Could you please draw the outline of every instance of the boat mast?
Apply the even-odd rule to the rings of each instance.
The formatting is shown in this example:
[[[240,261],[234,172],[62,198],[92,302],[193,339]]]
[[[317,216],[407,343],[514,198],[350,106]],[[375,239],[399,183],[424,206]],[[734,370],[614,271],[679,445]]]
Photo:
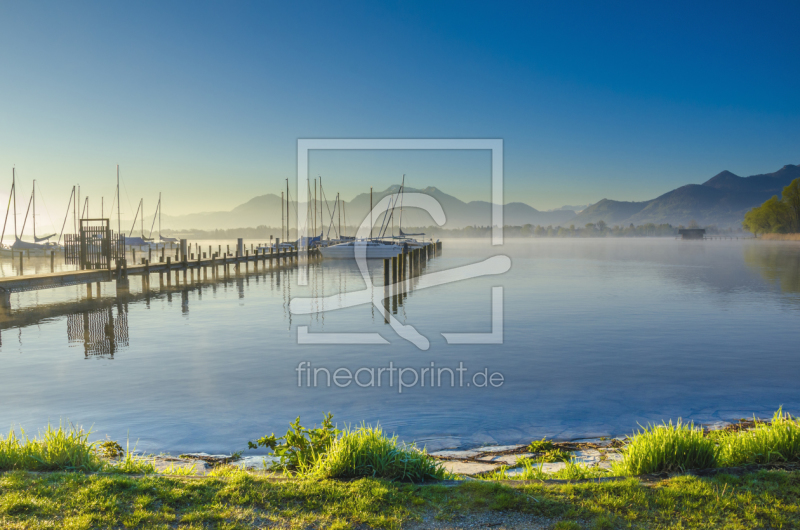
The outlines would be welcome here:
[[[2,244],[2,240],[3,240],[7,223],[7,218],[10,212],[11,206],[11,194],[10,194],[5,218],[2,232],[0,235],[0,244]],[[12,184],[12,190],[13,188],[13,182]]]
[[[119,166],[117,163],[117,193],[116,191],[117,199],[118,221],[118,234],[122,233],[121,232],[121,223],[120,210],[119,177]]]
[[[70,196],[68,203],[64,221],[62,224],[61,234],[60,232],[59,236],[58,243],[60,243],[69,215],[69,208],[72,203],[73,203],[75,192],[75,186],[73,186],[73,189]]]
[[[372,239],[373,231],[373,217],[372,213],[373,205],[373,189],[371,185],[370,190],[370,232],[369,239]]]
[[[285,215],[284,206],[284,193],[282,190],[281,195],[281,238],[283,238],[284,234],[284,213]]]
[[[342,237],[341,228],[341,209],[339,209],[338,212],[338,225],[339,229],[338,231],[339,239],[343,238]],[[339,194],[337,191],[337,207],[341,208],[339,202]]]
[[[400,214],[399,218],[398,227],[400,234],[398,235],[402,236],[402,221],[403,205],[404,185],[405,173],[402,178],[400,193]]]
[[[33,212],[33,228],[34,242],[38,241],[37,240],[36,231],[35,218],[36,220],[35,198],[36,179],[34,179],[33,182],[32,196]]]
[[[158,220],[159,224],[159,240],[161,240],[161,192],[159,192],[159,197],[158,210],[159,216]]]
[[[15,236],[15,240],[18,239],[17,232],[17,223],[16,200],[15,177],[15,168],[12,168],[12,190],[14,209],[14,222]]]
[[[311,235],[315,237],[316,233],[317,221],[316,213],[317,215],[317,179],[314,179],[314,203],[313,226],[314,233]]]
[[[289,192],[289,188],[288,177],[286,180],[286,237],[285,241],[289,242],[288,241],[290,237],[290,232],[289,227],[290,223],[289,218],[290,220],[290,205]]]

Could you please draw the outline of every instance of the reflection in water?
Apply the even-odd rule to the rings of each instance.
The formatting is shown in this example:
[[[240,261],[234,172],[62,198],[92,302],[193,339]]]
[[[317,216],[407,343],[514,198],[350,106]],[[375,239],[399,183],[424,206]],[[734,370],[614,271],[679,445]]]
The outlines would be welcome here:
[[[639,240],[509,240],[501,251],[514,259],[508,275],[460,282],[431,289],[415,289],[416,276],[402,281],[412,289],[384,289],[382,263],[376,263],[367,283],[354,263],[319,262],[306,265],[308,285],[297,285],[298,268],[271,268],[198,278],[197,274],[131,280],[131,292],[118,296],[113,283],[103,284],[100,297],[87,298],[85,286],[13,294],[11,309],[0,313],[0,329],[4,334],[0,355],[0,424],[20,423],[32,430],[58,417],[93,424],[99,437],[141,439],[140,448],[150,452],[224,452],[300,417],[318,418],[321,410],[334,412],[341,422],[380,422],[387,431],[434,449],[481,443],[521,443],[536,439],[629,434],[631,426],[680,417],[703,421],[769,414],[781,405],[793,414],[800,409],[797,309],[800,305],[800,246],[762,242]],[[507,379],[502,388],[418,387],[399,394],[394,388],[298,387],[296,369],[301,360],[332,369],[387,366],[428,367],[434,360],[437,365],[501,371]],[[490,288],[505,286],[503,345],[448,345],[439,334],[444,331],[490,331]],[[391,344],[378,346],[327,345],[318,347],[297,344],[297,325],[309,325],[309,332],[373,332],[385,334]],[[448,243],[446,255],[428,264],[430,273],[460,267],[497,254],[499,249],[474,241]],[[384,310],[431,338],[431,349],[423,352],[390,334]],[[337,295],[371,288],[387,297],[384,307],[368,305],[333,311]],[[316,298],[318,313],[292,316],[287,307],[292,297]],[[115,363],[83,363],[78,344],[83,344],[86,358],[115,358]],[[66,319],[71,348],[67,351],[63,332]],[[115,395],[113,400],[96,400],[97,395]]]
[[[105,308],[67,315],[67,325],[68,343],[83,343],[85,356],[107,356],[113,359],[115,352],[121,347],[127,347],[129,344],[127,312],[127,304],[116,304],[116,313],[111,306]]]
[[[783,293],[800,293],[800,247],[793,245],[775,244],[777,245],[751,245],[744,248],[744,260],[749,267],[758,271],[765,280],[778,286]]]

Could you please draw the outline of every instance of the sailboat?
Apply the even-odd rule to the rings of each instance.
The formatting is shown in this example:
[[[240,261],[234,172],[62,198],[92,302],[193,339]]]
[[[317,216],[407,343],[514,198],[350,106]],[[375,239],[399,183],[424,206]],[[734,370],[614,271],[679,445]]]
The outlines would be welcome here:
[[[152,240],[152,238],[147,238],[144,236],[143,225],[144,216],[143,203],[143,197],[138,206],[129,235],[125,237],[125,245],[129,247],[149,247]],[[140,229],[142,234],[138,237],[132,237],[136,222],[139,218],[140,211],[141,212]]]
[[[398,224],[399,236],[395,236],[392,232],[391,239],[395,240],[400,244],[406,245],[412,249],[424,247],[424,239],[425,233],[407,233],[403,232],[402,227],[403,200],[405,174],[403,177],[399,192],[400,208],[400,212],[398,220]],[[423,242],[418,241],[411,236],[423,236]],[[394,213],[394,205],[391,211],[390,220]],[[395,206],[397,202],[395,199]],[[387,228],[388,226],[388,220],[387,222]]]
[[[12,169],[12,187],[2,234],[0,240],[4,237],[5,230],[7,222],[7,218],[11,210],[11,205],[13,200],[14,224],[14,233],[15,241],[7,250],[20,252],[24,251],[44,254],[49,251],[61,248],[55,243],[49,242],[43,243],[56,235],[55,233],[41,237],[36,235],[36,217],[35,198],[36,182],[34,179],[32,192],[21,230],[17,233],[16,219],[17,215],[16,208],[16,194],[15,169]],[[34,242],[22,241],[21,236],[24,232],[31,206],[33,206],[33,223]]]
[[[159,245],[163,246],[168,243],[172,244],[178,242],[177,238],[164,237],[161,233],[161,192],[159,192],[159,200],[157,205],[156,212],[158,216],[158,239],[155,244],[155,248],[159,248]],[[150,236],[152,242],[152,234],[154,226],[156,219],[154,213],[153,225],[151,225]],[[151,246],[153,245],[151,242]]]

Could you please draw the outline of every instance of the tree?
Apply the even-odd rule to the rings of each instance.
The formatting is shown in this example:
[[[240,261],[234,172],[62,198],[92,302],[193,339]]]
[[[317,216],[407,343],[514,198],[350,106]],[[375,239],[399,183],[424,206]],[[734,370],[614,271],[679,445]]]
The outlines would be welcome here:
[[[765,233],[787,233],[793,229],[795,222],[792,209],[785,201],[781,200],[774,196],[761,205],[752,209],[745,214],[745,218],[743,224],[745,228],[754,234]]]
[[[787,205],[790,210],[790,223],[789,230],[792,232],[800,232],[800,178],[794,180],[782,190],[782,201]]]

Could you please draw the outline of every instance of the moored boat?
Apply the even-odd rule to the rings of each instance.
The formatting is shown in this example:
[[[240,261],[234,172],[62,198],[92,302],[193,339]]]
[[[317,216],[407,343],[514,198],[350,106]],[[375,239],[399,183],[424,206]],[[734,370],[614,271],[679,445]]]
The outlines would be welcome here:
[[[324,259],[355,259],[357,248],[360,252],[364,249],[367,259],[382,259],[395,257],[403,251],[403,246],[375,240],[357,240],[330,246],[326,246],[319,249]]]

